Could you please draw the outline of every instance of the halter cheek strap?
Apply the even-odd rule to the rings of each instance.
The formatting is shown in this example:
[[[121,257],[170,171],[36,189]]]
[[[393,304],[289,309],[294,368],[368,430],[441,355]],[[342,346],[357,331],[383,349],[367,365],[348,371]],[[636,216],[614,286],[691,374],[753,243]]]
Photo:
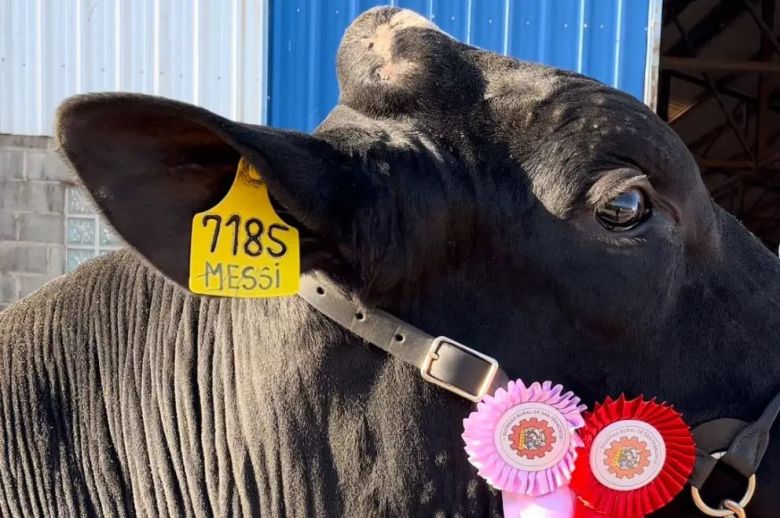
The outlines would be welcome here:
[[[719,418],[701,424],[694,429],[693,433],[697,447],[695,468],[690,479],[692,496],[695,504],[704,513],[711,516],[745,516],[744,508],[750,501],[756,488],[756,473],[768,447],[771,430],[780,412],[780,392],[771,401],[759,418],[751,423],[731,418]],[[748,482],[746,491],[740,501],[725,500],[719,508],[712,508],[701,498],[699,491],[720,461],[728,465],[746,478]]]
[[[379,309],[365,307],[342,292],[329,280],[321,276],[310,275],[301,277],[299,295],[313,307],[342,327],[393,356],[417,367],[425,380],[476,403],[508,382],[507,376],[494,359],[446,337],[434,337],[411,325]]]
[[[691,481],[692,485],[700,488],[718,462],[723,462],[747,478],[754,475],[767,450],[772,426],[780,413],[780,394],[776,394],[757,421],[751,423],[729,418],[721,418],[706,422],[696,427],[693,432],[698,447],[696,468]],[[717,460],[711,455],[716,452],[722,452]]]

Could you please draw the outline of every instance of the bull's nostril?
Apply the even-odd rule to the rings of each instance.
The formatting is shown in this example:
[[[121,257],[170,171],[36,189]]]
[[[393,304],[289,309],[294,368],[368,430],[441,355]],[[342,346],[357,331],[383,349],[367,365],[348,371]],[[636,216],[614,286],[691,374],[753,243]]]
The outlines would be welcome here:
[[[362,321],[365,319],[365,315],[361,312],[357,312],[355,316],[357,320]]]
[[[368,50],[372,50],[374,46],[374,42],[372,41],[371,40],[368,44]]]

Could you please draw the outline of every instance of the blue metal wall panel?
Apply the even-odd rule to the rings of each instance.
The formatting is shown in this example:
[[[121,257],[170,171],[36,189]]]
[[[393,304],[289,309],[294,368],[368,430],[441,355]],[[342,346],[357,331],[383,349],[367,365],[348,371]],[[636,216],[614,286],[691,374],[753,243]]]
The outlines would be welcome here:
[[[335,70],[335,56],[341,36],[352,19],[371,6],[389,4],[414,10],[427,17],[455,38],[473,45],[519,58],[580,72],[622,89],[642,100],[644,91],[648,17],[650,0],[316,0],[271,0],[271,52],[269,60],[269,123],[275,126],[310,131],[325,117],[338,100],[338,91]]]
[[[623,40],[618,58],[621,65],[619,69],[619,75],[616,86],[637,96],[642,99],[644,87],[645,74],[647,69],[646,64],[646,50],[648,43],[648,22],[649,10],[645,2],[636,2],[632,0],[622,0],[622,15],[621,32]]]
[[[508,6],[507,2],[500,0],[484,0],[478,3],[471,2],[469,15],[470,27],[464,40],[473,45],[483,48],[494,50],[502,53],[505,51],[504,22],[507,18],[507,12]]]

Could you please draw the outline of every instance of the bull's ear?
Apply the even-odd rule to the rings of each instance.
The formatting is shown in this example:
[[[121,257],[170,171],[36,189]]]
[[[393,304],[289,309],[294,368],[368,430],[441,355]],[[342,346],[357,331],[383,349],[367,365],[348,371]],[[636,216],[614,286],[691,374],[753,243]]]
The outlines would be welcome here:
[[[125,241],[168,277],[187,287],[192,219],[195,213],[209,209],[225,196],[232,182],[240,157],[244,157],[263,174],[273,201],[282,216],[302,231],[302,268],[310,267],[315,257],[332,252],[323,249],[328,241],[317,237],[338,234],[340,225],[349,221],[357,200],[366,201],[371,186],[350,168],[346,157],[325,141],[309,135],[236,123],[197,107],[161,98],[130,94],[94,94],[70,98],[59,108],[56,135],[59,145],[101,211]]]

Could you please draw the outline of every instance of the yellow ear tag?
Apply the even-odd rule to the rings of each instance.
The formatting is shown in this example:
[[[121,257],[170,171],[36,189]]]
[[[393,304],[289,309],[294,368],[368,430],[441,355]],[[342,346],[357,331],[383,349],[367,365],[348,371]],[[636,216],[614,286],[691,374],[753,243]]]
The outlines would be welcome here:
[[[299,288],[300,264],[300,251],[298,231],[283,221],[276,213],[272,207],[266,185],[258,171],[242,158],[239,163],[235,179],[227,195],[215,206],[207,211],[196,214],[193,219],[190,258],[189,288],[192,292],[205,295],[249,298],[260,297],[275,297],[296,294]]]

